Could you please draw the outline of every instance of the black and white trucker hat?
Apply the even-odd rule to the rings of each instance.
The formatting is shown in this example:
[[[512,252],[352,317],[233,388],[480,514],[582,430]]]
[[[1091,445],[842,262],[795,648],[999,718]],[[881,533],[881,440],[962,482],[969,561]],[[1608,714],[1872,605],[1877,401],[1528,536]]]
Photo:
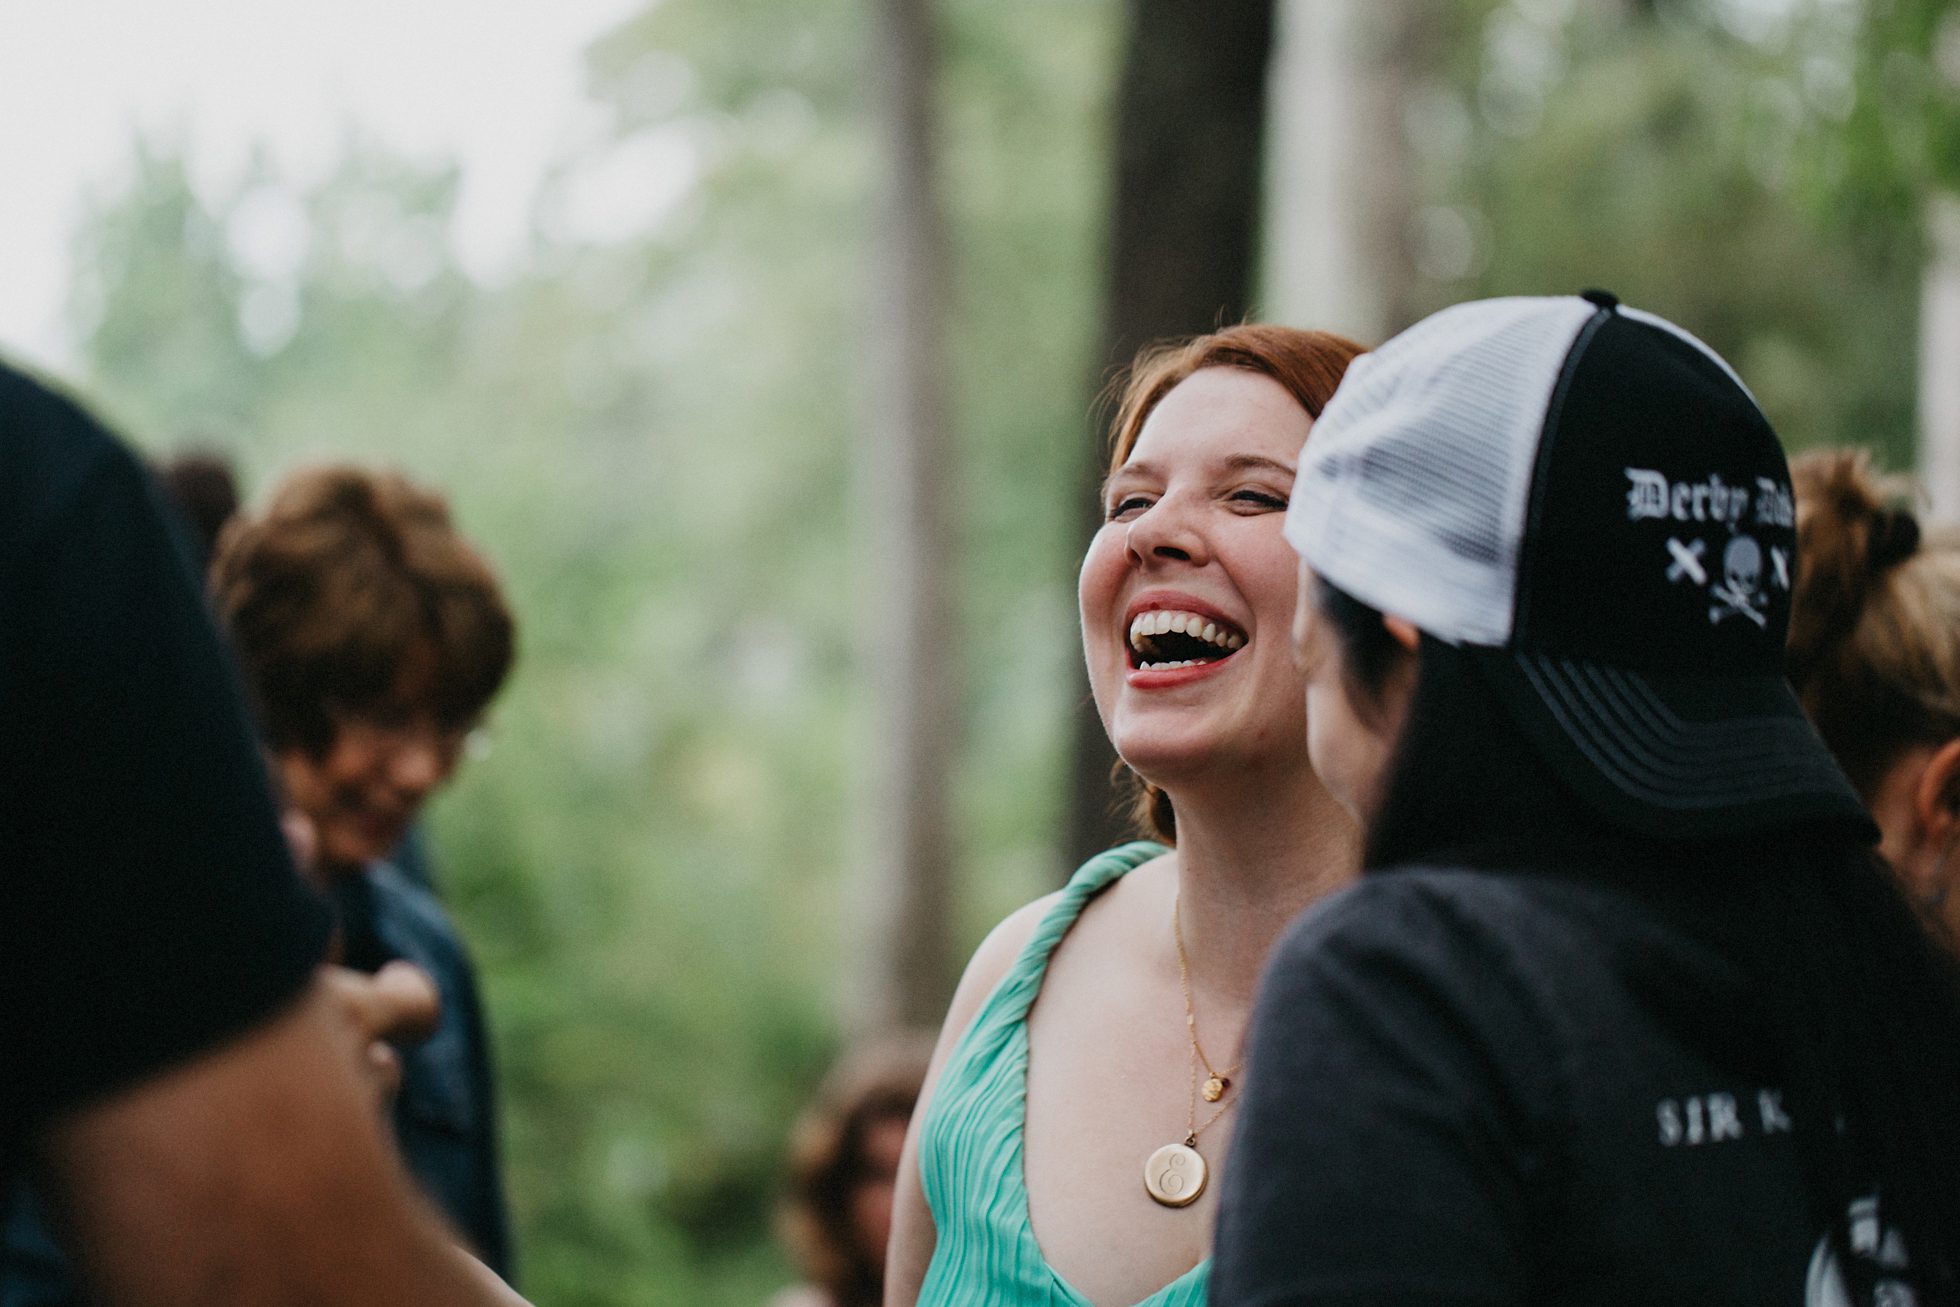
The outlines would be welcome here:
[[[1592,809],[1615,824],[1653,836],[1699,838],[1825,817],[1870,822],[1782,675],[1795,562],[1794,504],[1785,458],[1770,425],[1741,381],[1713,351],[1674,325],[1591,291],[1582,297],[1497,299],[1460,305],[1431,316],[1352,365],[1305,448],[1285,532],[1315,574],[1356,598],[1473,654],[1528,739]]]

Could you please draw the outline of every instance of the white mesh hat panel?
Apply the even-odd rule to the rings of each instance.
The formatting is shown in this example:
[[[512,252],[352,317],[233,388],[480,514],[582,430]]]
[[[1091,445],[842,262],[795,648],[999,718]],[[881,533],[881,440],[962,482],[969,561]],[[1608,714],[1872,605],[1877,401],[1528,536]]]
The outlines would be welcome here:
[[[1499,299],[1466,304],[1434,314],[1354,363],[1307,440],[1285,525],[1287,538],[1318,575],[1370,606],[1407,618],[1429,634],[1452,643],[1502,647],[1512,634],[1518,552],[1537,450],[1554,388],[1575,340],[1597,307],[1572,297]]]

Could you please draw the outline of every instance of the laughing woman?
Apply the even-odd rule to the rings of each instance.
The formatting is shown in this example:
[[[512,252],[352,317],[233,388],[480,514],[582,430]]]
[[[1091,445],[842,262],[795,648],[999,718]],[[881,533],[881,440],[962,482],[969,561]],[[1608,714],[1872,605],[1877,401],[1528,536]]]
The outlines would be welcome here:
[[[1102,525],[1082,562],[1079,593],[1084,644],[1095,700],[1112,744],[1141,780],[1140,822],[1158,842],[1134,842],[1091,859],[1062,890],[1011,915],[981,944],[953,1000],[901,1164],[886,1302],[1174,1306],[1203,1303],[1218,1170],[1234,1121],[1243,1036],[1257,977],[1273,939],[1306,903],[1351,879],[1357,855],[1351,822],[1317,780],[1305,754],[1303,693],[1290,661],[1294,561],[1281,529],[1299,454],[1312,423],[1360,347],[1336,336],[1268,326],[1240,326],[1141,357],[1118,409]]]

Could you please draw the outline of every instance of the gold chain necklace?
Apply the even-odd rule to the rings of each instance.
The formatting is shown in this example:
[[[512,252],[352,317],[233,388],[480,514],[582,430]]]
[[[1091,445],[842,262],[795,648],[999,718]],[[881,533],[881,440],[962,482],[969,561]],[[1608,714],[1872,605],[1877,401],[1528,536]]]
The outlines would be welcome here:
[[[1197,1138],[1231,1108],[1237,1099],[1222,1104],[1201,1125],[1196,1122],[1196,1104],[1200,1096],[1198,1068],[1201,1063],[1206,1073],[1202,1095],[1208,1104],[1222,1100],[1243,1063],[1243,1058],[1222,1073],[1215,1069],[1203,1050],[1197,1034],[1194,1005],[1188,975],[1188,960],[1181,933],[1181,896],[1174,900],[1173,930],[1191,1050],[1191,1088],[1187,1110],[1187,1133],[1181,1143],[1166,1144],[1153,1152],[1144,1167],[1144,1187],[1151,1198],[1164,1206],[1185,1207],[1202,1195],[1208,1179],[1208,1166],[1196,1149]]]
[[[1190,1045],[1198,1061],[1204,1065],[1207,1076],[1202,1092],[1204,1100],[1209,1103],[1217,1103],[1232,1085],[1230,1077],[1237,1074],[1243,1065],[1243,1057],[1223,1073],[1217,1072],[1204,1052],[1198,1036],[1194,1004],[1188,974],[1188,960],[1181,932],[1181,895],[1174,902],[1173,933],[1179,967],[1180,983],[1185,1005]],[[1226,1109],[1222,1109],[1210,1119],[1214,1120]]]

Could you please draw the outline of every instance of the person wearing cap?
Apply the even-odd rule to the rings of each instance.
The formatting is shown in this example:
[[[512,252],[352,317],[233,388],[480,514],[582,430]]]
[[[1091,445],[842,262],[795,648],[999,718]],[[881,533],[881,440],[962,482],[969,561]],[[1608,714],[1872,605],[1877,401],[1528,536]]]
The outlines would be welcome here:
[[[1782,677],[1796,548],[1790,479],[1775,435],[1745,387],[1714,353],[1668,322],[1592,294],[1463,304],[1421,322],[1352,368],[1304,452],[1286,528],[1302,559],[1298,641],[1313,765],[1363,829],[1363,878],[1297,921],[1276,949],[1255,1010],[1247,1091],[1217,1232],[1213,1304],[1396,1303],[1944,1304],[1960,1293],[1960,978],[1871,859],[1871,822]]]

